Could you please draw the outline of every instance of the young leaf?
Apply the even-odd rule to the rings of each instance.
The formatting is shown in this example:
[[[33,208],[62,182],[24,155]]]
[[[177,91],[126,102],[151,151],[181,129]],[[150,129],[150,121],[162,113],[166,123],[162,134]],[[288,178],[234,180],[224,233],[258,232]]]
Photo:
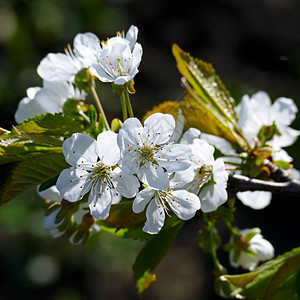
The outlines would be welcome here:
[[[230,287],[230,292],[226,294],[226,296],[234,297],[239,294],[250,300],[261,299],[267,300],[294,299],[299,299],[299,295],[297,287],[297,275],[300,269],[300,247],[299,247],[276,258],[267,262],[252,272],[239,275],[225,275],[217,278],[217,289],[223,285],[222,283],[227,283],[226,288]]]
[[[220,79],[216,74],[211,64],[192,57],[187,53],[182,50],[178,45],[174,44],[172,48],[172,51],[177,63],[177,67],[180,73],[186,78],[189,83],[193,88],[198,96],[211,106],[215,110],[230,123],[236,123],[237,119],[234,102],[230,96],[230,94]]]
[[[183,227],[184,222],[178,219],[178,221],[171,224],[174,225],[163,229],[156,235],[144,246],[138,255],[133,266],[134,275],[134,279],[138,295],[141,296],[142,294],[156,278],[152,272],[166,254],[173,243],[179,231]]]
[[[21,195],[25,192],[50,179],[59,174],[63,169],[69,167],[65,160],[63,154],[52,153],[50,154],[45,154],[36,156],[18,164],[11,174],[8,180],[3,187],[0,194],[0,205],[2,205],[17,197]]]

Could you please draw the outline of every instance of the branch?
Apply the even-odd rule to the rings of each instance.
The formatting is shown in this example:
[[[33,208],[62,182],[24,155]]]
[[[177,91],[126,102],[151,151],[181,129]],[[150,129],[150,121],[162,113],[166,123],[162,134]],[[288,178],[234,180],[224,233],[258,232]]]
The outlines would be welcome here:
[[[277,182],[284,182],[291,181],[293,180],[293,176],[287,171],[280,168],[267,159],[265,159],[263,163],[266,167],[267,166],[271,173],[270,178],[271,179]]]
[[[295,196],[300,196],[300,181],[296,180],[292,180],[284,182],[275,182],[265,181],[257,179],[252,179],[248,177],[241,175],[233,174],[229,174],[228,182],[229,184],[229,191],[235,193],[242,191],[269,191],[275,193],[288,195]]]

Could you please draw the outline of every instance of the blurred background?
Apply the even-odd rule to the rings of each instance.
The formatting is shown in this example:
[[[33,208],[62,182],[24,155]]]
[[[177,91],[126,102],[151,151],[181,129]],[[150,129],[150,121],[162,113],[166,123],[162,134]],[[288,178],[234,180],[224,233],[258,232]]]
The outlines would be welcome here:
[[[273,100],[281,96],[292,98],[300,108],[300,2],[296,0],[256,0],[248,1],[220,0],[188,2],[133,0],[0,0],[0,126],[9,129],[14,122],[14,113],[20,100],[25,96],[27,87],[41,86],[42,82],[36,73],[36,69],[41,59],[51,52],[62,52],[67,43],[72,43],[75,34],[91,31],[101,39],[115,35],[116,31],[129,28],[132,23],[139,28],[138,42],[142,44],[144,52],[139,74],[135,78],[137,93],[131,98],[135,113],[139,118],[154,105],[166,100],[180,100],[183,96],[179,75],[171,51],[172,44],[176,43],[193,56],[212,63],[217,72],[237,102],[246,94],[252,94],[260,90],[267,91]],[[33,191],[0,208],[0,299],[53,299],[57,300],[106,299],[136,299],[131,267],[136,255],[143,244],[137,241],[125,240],[102,233],[93,236],[84,246],[71,246],[65,238],[52,239],[42,226],[46,205]],[[213,289],[212,263],[210,257],[206,256],[196,244],[195,239],[202,222],[200,216],[186,223],[172,248],[156,270],[157,280],[145,293],[144,299],[222,299],[215,296]],[[271,205],[262,211],[255,211],[238,203],[235,225],[241,228],[260,227],[265,238],[274,244],[277,256],[299,245],[299,199],[274,196]],[[99,85],[98,89],[109,118],[121,117],[119,101],[111,92],[110,85]],[[300,168],[299,142],[286,150],[294,159],[295,168]],[[220,251],[220,259],[232,274],[243,271],[231,269],[227,262],[227,255]],[[0,179],[3,184],[12,165],[3,165],[1,169]],[[222,225],[219,229],[225,244],[230,237]],[[300,130],[300,116],[291,126]]]

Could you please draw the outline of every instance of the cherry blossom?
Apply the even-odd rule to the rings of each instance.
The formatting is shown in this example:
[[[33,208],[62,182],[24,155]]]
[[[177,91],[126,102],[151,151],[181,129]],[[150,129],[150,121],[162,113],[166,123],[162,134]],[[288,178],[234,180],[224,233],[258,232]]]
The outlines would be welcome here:
[[[62,197],[68,201],[73,202],[81,200],[85,194],[89,193],[88,201],[91,214],[97,219],[105,219],[108,217],[111,204],[117,203],[121,200],[121,195],[128,198],[134,197],[137,193],[139,186],[139,182],[135,176],[124,173],[118,168],[113,169],[120,157],[120,151],[117,144],[117,134],[110,131],[100,133],[96,141],[88,135],[79,133],[74,134],[64,142],[62,148],[66,161],[72,166],[62,171],[57,181],[57,187]]]
[[[169,114],[156,113],[148,117],[145,121],[143,127],[140,121],[136,118],[130,118],[125,121],[118,135],[118,144],[121,150],[121,157],[118,164],[121,170],[129,174],[133,174],[137,173],[138,178],[149,187],[165,190],[169,187],[169,177],[168,173],[187,169],[191,164],[190,160],[191,154],[190,146],[186,145],[175,144],[170,138],[175,130],[175,119]]]
[[[177,217],[183,220],[189,220],[195,215],[196,211],[200,209],[200,202],[198,197],[194,194],[183,189],[177,188],[178,183],[171,180],[171,185],[168,189],[164,190],[160,190],[148,187],[138,193],[133,203],[133,210],[136,214],[142,212],[147,205],[146,211],[146,215],[147,219],[144,226],[142,230],[148,233],[152,234],[156,234],[160,231],[164,224],[165,216],[170,216],[170,208],[177,216]]]
[[[240,242],[235,243],[236,247],[229,252],[229,259],[232,266],[236,267],[240,266],[245,269],[249,269],[250,271],[254,270],[260,261],[265,261],[271,259],[274,255],[274,249],[270,242],[263,238],[258,227],[253,229],[248,229],[240,230],[240,236],[241,234]],[[234,238],[231,236],[231,242],[234,242]],[[238,247],[242,245],[242,249]]]

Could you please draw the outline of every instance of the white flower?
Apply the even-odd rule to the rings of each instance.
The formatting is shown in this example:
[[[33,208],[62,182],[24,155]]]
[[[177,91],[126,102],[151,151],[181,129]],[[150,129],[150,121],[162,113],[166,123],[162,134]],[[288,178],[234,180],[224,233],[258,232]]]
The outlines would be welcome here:
[[[241,237],[241,241],[245,244],[245,248],[237,250],[238,249],[232,249],[229,254],[229,259],[232,266],[236,267],[240,266],[245,269],[249,269],[250,271],[254,270],[257,265],[260,261],[265,261],[271,259],[274,255],[274,249],[270,242],[263,238],[263,237],[260,233],[256,233],[252,238],[251,236],[249,241],[247,238],[247,233],[248,235],[254,229],[245,229],[240,231]],[[233,242],[234,238],[231,238],[231,242]],[[260,232],[259,228],[255,229]],[[233,257],[237,255],[236,259]]]
[[[62,171],[57,181],[57,187],[62,197],[67,200],[73,202],[81,200],[86,193],[90,192],[88,200],[90,210],[92,215],[97,219],[107,219],[111,205],[120,201],[121,195],[128,198],[132,198],[136,195],[139,187],[139,183],[136,177],[122,172],[119,168],[114,169],[112,168],[118,161],[120,157],[120,151],[117,144],[117,134],[110,131],[100,133],[96,141],[88,135],[79,133],[72,134],[71,138],[66,139],[62,147],[63,153],[67,162],[71,165],[71,169],[66,169]]]
[[[280,97],[274,101],[273,106],[267,93],[260,91],[252,96],[250,99],[248,95],[244,95],[240,103],[236,108],[239,121],[238,122],[239,126],[250,143],[250,144],[254,146],[254,142],[262,126],[271,126],[274,120],[280,134],[274,136],[272,140],[268,143],[273,147],[275,158],[280,160],[291,161],[292,159],[280,148],[292,145],[296,140],[300,133],[300,131],[290,128],[289,126],[294,120],[298,110],[293,100],[288,98]]]
[[[192,150],[192,158],[191,156],[192,167],[185,171],[176,173],[174,180],[179,182],[190,177],[191,179],[188,183],[183,186],[184,189],[197,195],[198,195],[201,202],[201,208],[203,212],[209,212],[214,211],[227,200],[227,193],[226,189],[227,185],[228,175],[225,169],[224,162],[220,159],[214,160],[214,147],[202,140],[195,138],[190,146]],[[195,137],[195,132],[191,132]],[[184,141],[187,139],[186,135]]]
[[[100,42],[98,38],[93,34],[88,32],[83,34],[77,34],[74,39],[74,53],[69,44],[65,50],[65,54],[61,53],[49,53],[40,63],[37,69],[37,72],[42,79],[49,81],[65,81],[74,82],[75,76],[81,69],[90,67],[92,61],[96,61],[94,57],[96,51],[99,47]]]
[[[123,85],[127,82],[131,81],[138,72],[138,68],[142,57],[142,48],[140,44],[136,42],[138,30],[136,26],[131,26],[124,39],[124,34],[118,33],[116,37],[111,38],[104,42],[101,42],[101,45],[95,53],[96,61],[92,63],[92,67],[90,69],[91,73],[103,82],[112,82],[117,85]]]
[[[175,119],[169,114],[156,113],[146,119],[143,127],[140,121],[136,118],[130,118],[125,121],[118,135],[118,144],[121,150],[121,157],[118,166],[125,172],[129,174],[133,174],[137,173],[138,178],[149,187],[165,190],[169,187],[169,177],[168,173],[187,169],[191,164],[190,160],[191,154],[190,148],[186,145],[175,144],[170,139],[175,129]]]
[[[50,82],[44,81],[43,88],[32,88],[27,90],[27,94],[31,96],[29,97],[23,98],[20,102],[17,110],[15,114],[15,119],[18,124],[29,118],[48,112],[53,114],[56,113],[62,113],[64,104],[67,99],[73,99],[84,100],[86,96],[86,92],[79,92],[79,90],[70,83],[64,82]]]
[[[148,203],[146,211],[146,215],[147,219],[144,226],[142,230],[146,232],[151,234],[155,234],[159,232],[164,224],[165,214],[170,215],[170,208],[181,220],[189,220],[195,215],[196,211],[200,209],[200,203],[199,199],[196,195],[185,190],[175,190],[176,183],[171,181],[171,187],[165,190],[159,190],[148,187],[138,193],[133,203],[133,210],[135,213],[139,213],[143,211]]]

